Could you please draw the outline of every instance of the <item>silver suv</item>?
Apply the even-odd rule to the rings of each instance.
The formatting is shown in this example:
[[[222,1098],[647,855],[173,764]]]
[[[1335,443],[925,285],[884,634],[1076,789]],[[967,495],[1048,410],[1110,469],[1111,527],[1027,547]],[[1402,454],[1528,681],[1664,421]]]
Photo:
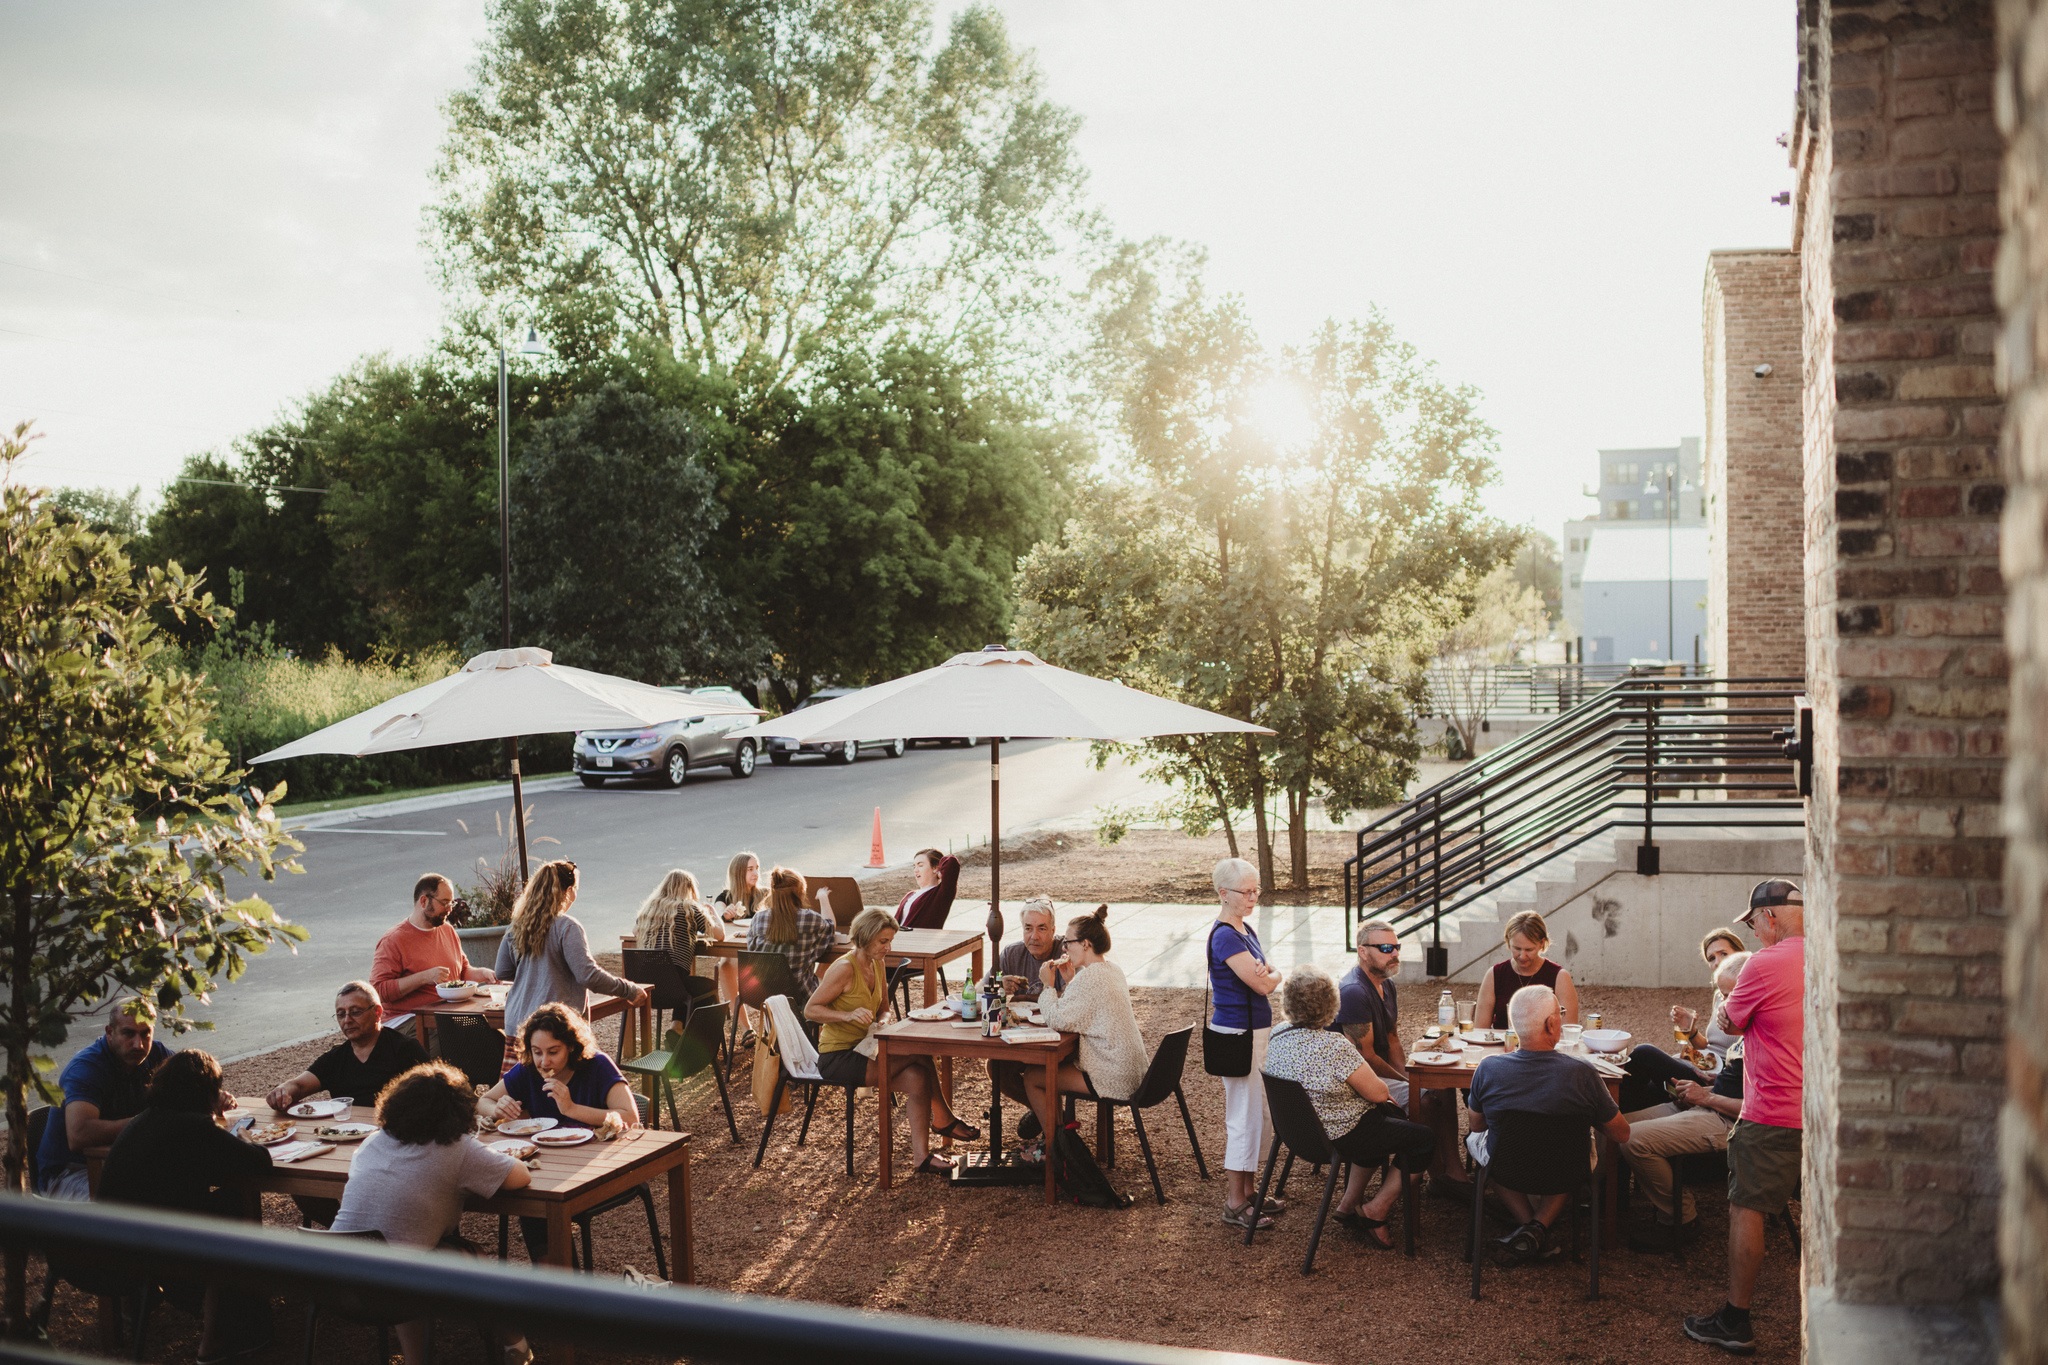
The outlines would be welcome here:
[[[734,739],[734,733],[756,722],[755,714],[723,714],[692,717],[640,730],[577,732],[572,751],[572,765],[585,787],[601,787],[608,778],[654,778],[671,787],[682,787],[695,767],[725,765],[737,779],[752,776],[759,751],[754,738]],[[728,687],[668,688],[740,708],[751,706],[741,693]]]

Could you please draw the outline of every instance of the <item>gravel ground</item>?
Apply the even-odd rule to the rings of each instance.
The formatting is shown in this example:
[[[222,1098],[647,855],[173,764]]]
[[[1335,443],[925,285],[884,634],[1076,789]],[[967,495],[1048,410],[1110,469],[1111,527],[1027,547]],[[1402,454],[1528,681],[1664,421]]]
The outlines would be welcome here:
[[[1221,1181],[1201,1182],[1169,1104],[1150,1126],[1170,1203],[1154,1205],[1128,1118],[1119,1120],[1117,1185],[1140,1200],[1124,1212],[1043,1206],[1038,1190],[952,1190],[932,1177],[914,1177],[886,1195],[875,1186],[874,1101],[863,1096],[856,1126],[858,1180],[843,1177],[838,1095],[825,1097],[810,1145],[796,1149],[794,1123],[780,1122],[760,1170],[750,1164],[761,1121],[743,1082],[734,1098],[744,1143],[731,1144],[708,1080],[688,1096],[683,1122],[700,1138],[693,1155],[699,1276],[710,1287],[1005,1327],[1027,1327],[1313,1360],[1699,1362],[1714,1356],[1681,1337],[1679,1316],[1719,1305],[1724,1281],[1725,1201],[1713,1187],[1698,1188],[1703,1235],[1682,1261],[1613,1249],[1603,1256],[1603,1300],[1587,1303],[1585,1269],[1569,1260],[1506,1271],[1488,1268],[1483,1303],[1470,1303],[1460,1240],[1468,1215],[1457,1205],[1426,1197],[1416,1259],[1367,1248],[1330,1228],[1311,1277],[1298,1273],[1314,1205],[1313,1180],[1296,1179],[1293,1208],[1249,1250],[1218,1221]],[[1795,1258],[1782,1232],[1773,1230],[1756,1303],[1760,1355],[1794,1358],[1800,1321]],[[1647,1038],[1661,1037],[1667,1005],[1699,993],[1612,989],[1587,992],[1612,1022]],[[653,1270],[637,1211],[625,1210],[598,1225],[599,1271]],[[1192,1060],[1186,1089],[1212,1173],[1223,1150],[1221,1087]],[[1196,1019],[1199,992],[1140,989],[1136,1003],[1148,1040]],[[242,1092],[258,1091],[302,1066],[317,1043],[234,1063],[228,1081]],[[92,1348],[91,1301],[65,1289],[52,1328],[59,1347]],[[152,1331],[151,1359],[190,1360],[197,1335],[189,1319],[165,1309]],[[361,1361],[366,1338],[361,1328],[323,1327],[321,1361]],[[300,1315],[288,1304],[278,1312],[279,1344],[252,1361],[296,1359]],[[978,1124],[988,1088],[964,1063],[957,1078],[962,1109]],[[1410,990],[1403,1033],[1418,1032],[1434,996]],[[456,1358],[473,1358],[477,1339],[464,1328],[442,1334]],[[297,1220],[287,1200],[267,1199],[266,1221],[283,1227]],[[469,1216],[464,1235],[494,1242],[496,1220]]]

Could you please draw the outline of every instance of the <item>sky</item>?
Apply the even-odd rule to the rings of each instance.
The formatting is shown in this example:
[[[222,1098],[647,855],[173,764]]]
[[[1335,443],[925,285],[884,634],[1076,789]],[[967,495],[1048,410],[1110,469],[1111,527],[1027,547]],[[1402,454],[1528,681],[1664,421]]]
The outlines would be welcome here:
[[[1500,442],[1496,513],[1557,535],[1563,520],[1589,512],[1597,448],[1667,445],[1701,430],[1700,289],[1709,250],[1788,244],[1791,212],[1771,199],[1792,185],[1784,149],[1795,79],[1792,0],[1719,0],[1711,5],[1580,0],[1210,3],[1206,0],[996,0],[1017,43],[1035,50],[1051,97],[1079,113],[1092,196],[1122,235],[1176,237],[1208,248],[1212,288],[1241,295],[1269,345],[1301,341],[1321,319],[1362,317],[1376,307],[1452,381],[1475,386]],[[442,307],[422,231],[445,96],[462,85],[485,22],[481,0],[209,0],[188,4],[0,0],[0,49],[11,57],[0,107],[0,424],[36,419],[35,479],[155,493],[188,453],[217,448],[267,422],[367,353],[419,354],[440,331]]]

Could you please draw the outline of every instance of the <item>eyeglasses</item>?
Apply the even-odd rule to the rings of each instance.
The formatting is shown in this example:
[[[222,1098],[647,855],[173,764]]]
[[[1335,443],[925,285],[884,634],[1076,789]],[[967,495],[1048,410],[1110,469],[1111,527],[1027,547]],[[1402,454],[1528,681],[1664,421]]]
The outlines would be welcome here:
[[[1250,887],[1231,887],[1223,889],[1224,894],[1232,894],[1249,897],[1256,900],[1260,893],[1260,888],[1256,886]]]
[[[339,1020],[350,1020],[370,1015],[378,1011],[376,1006],[363,1006],[343,1009],[338,1007],[335,1012],[335,1017]]]
[[[1400,951],[1400,944],[1396,942],[1391,944],[1370,944],[1361,945],[1365,948],[1372,949],[1387,955],[1397,955]]]

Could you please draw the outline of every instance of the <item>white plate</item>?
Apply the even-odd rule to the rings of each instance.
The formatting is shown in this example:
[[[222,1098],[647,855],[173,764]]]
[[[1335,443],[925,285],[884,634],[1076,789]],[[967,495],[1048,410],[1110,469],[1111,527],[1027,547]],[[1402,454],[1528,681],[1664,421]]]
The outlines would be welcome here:
[[[310,1135],[314,1140],[332,1143],[348,1143],[362,1140],[378,1130],[375,1124],[353,1122],[325,1125],[313,1130]]]
[[[498,1141],[488,1144],[489,1149],[500,1153],[518,1158],[522,1149],[530,1145],[535,1145],[524,1139],[503,1139]]]
[[[552,1118],[542,1117],[538,1118],[525,1118],[500,1122],[497,1126],[497,1131],[513,1137],[529,1137],[557,1127],[559,1120]]]
[[[293,1106],[287,1111],[291,1117],[303,1119],[321,1119],[337,1117],[347,1112],[349,1105],[345,1102],[331,1099],[327,1100],[304,1102]]]
[[[1463,1037],[1467,1044],[1483,1046],[1501,1044],[1504,1040],[1500,1032],[1492,1029],[1475,1029]]]
[[[544,1148],[553,1147],[568,1147],[590,1141],[594,1136],[594,1131],[586,1128],[574,1128],[555,1131],[544,1131],[533,1134],[531,1139],[535,1144]]]
[[[274,1147],[292,1140],[297,1132],[296,1126],[286,1124],[281,1126],[280,1130],[268,1135],[258,1136],[255,1129],[276,1125],[256,1125],[245,1134],[248,1140],[263,1147]]]
[[[1451,1066],[1459,1064],[1460,1059],[1451,1053],[1430,1051],[1411,1054],[1409,1059],[1411,1063],[1426,1066]]]

